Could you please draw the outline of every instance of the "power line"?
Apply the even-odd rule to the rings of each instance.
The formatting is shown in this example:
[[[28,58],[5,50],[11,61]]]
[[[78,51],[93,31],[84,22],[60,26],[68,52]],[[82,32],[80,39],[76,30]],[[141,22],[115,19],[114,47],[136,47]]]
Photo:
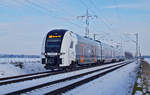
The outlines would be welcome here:
[[[65,10],[65,8],[61,6],[61,8],[60,8],[60,6],[54,2],[52,0],[51,2],[47,1],[49,3],[48,6],[50,3],[56,7],[54,8],[59,8],[61,9],[58,9],[63,11],[61,12],[64,12],[68,14],[72,17],[76,16],[75,15],[69,11],[68,12],[66,8]]]
[[[99,12],[101,16],[105,19],[106,22],[109,22],[108,19],[105,18],[103,14],[102,14],[100,9],[98,8],[100,7],[97,7],[93,0],[89,0],[93,5],[97,11],[98,12]],[[111,23],[110,25],[112,25]]]
[[[102,23],[105,25],[108,30],[113,32],[111,28],[109,26],[105,21],[103,18],[103,17],[100,16],[101,18]],[[83,2],[85,1],[80,0],[80,2],[84,7],[88,8],[88,6]],[[93,14],[97,14],[95,12],[91,10]],[[98,23],[100,24],[99,20]],[[97,25],[96,23],[95,25]],[[95,37],[94,38],[95,40]]]
[[[98,16],[100,17],[102,22],[107,28],[109,30],[113,32],[109,25],[107,24],[103,18],[104,17]],[[87,4],[85,4],[83,0],[80,0],[81,4],[87,8],[88,8]],[[95,12],[91,10],[92,13],[95,14],[97,14]],[[98,21],[98,23],[99,23],[99,22]]]
[[[53,12],[52,11],[41,6],[40,5],[29,0],[25,0],[26,2],[32,5],[44,10],[49,12]]]
[[[107,22],[103,15],[99,15],[100,18],[102,22],[107,28],[109,30],[113,32],[111,26],[110,28],[111,23],[110,25],[105,22]],[[92,4],[93,4],[92,0],[90,0]],[[95,13],[94,10],[93,12]],[[97,7],[96,9],[98,9]]]
[[[80,0],[80,2],[85,8],[89,10],[89,6],[88,8],[87,4],[84,4],[86,3],[82,0]],[[95,26],[96,25],[98,24],[94,22]],[[91,11],[94,15],[96,13],[94,13]]]
[[[39,12],[41,13],[48,14],[46,15],[50,14],[46,12],[48,11],[42,11],[44,10],[40,8],[36,8],[31,6],[30,5],[32,4],[25,4],[25,2],[28,3],[25,1],[23,2],[19,0],[15,0],[13,1],[20,5],[22,5],[22,6],[27,8],[30,9],[32,8],[30,7],[32,7],[33,10],[34,9]],[[34,5],[33,4],[33,6],[34,6]]]
[[[82,4],[87,8],[85,9],[89,9],[89,7],[83,2],[85,1],[79,0],[81,3]]]
[[[102,12],[101,15],[98,16],[102,19],[100,19],[105,26],[106,26],[108,30],[114,32],[112,28],[109,26],[113,26],[111,25],[113,24],[109,23],[108,19],[105,18],[103,14],[102,16]],[[98,8],[93,0],[89,0],[90,2],[90,6],[91,4],[94,9],[95,7],[95,10],[92,12],[96,13],[94,12],[96,9],[98,13],[99,12],[100,14],[101,10],[99,8],[99,6]],[[106,23],[107,21],[108,23],[109,24]],[[84,4],[85,6],[85,3]]]
[[[36,9],[38,9],[39,12],[46,13],[49,17],[51,15],[52,16],[51,12],[52,14],[52,11],[46,8],[41,6],[41,5],[34,2],[28,0],[24,0],[25,2],[29,4],[28,7],[26,8],[32,7],[30,6],[29,5],[35,6],[32,8]],[[77,24],[72,22],[65,18],[56,16],[57,15],[54,16],[53,14],[53,17],[66,21],[71,24],[77,27],[82,28],[83,28],[83,27]],[[20,1],[15,0],[15,2],[24,6],[27,6],[27,5]],[[35,7],[36,7],[37,8],[35,8]],[[39,9],[40,9],[40,10],[39,11]],[[50,14],[50,15],[49,16],[49,14]]]
[[[116,8],[116,16],[118,20],[118,22],[120,22],[120,18],[118,5],[117,0],[113,0],[114,4],[116,5],[115,10]]]
[[[55,6],[55,8],[60,8],[61,11],[62,10],[64,12],[65,12],[71,16],[75,16],[70,12],[68,11],[63,7],[61,6],[61,9],[59,5],[55,3],[52,1],[51,2],[47,1],[49,3],[50,3]]]
[[[49,15],[52,11],[44,7],[43,7],[40,5],[36,3],[29,0],[23,0],[29,4],[41,9],[49,13]],[[64,20],[73,25],[80,28],[84,28],[83,27],[77,24],[72,22],[65,18],[61,17],[54,16],[54,17]],[[52,14],[51,13],[51,15],[52,15]]]
[[[86,27],[85,28],[85,37],[89,37],[89,20],[95,18],[93,17],[98,18],[96,17],[98,16],[94,15],[95,16],[89,15],[88,9],[87,8],[86,15],[76,17],[79,18],[83,18],[81,19],[85,18]]]

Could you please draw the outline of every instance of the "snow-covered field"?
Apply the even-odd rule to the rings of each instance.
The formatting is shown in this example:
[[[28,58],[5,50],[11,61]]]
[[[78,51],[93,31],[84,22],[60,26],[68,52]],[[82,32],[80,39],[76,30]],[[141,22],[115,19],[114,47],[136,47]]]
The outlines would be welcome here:
[[[86,84],[66,93],[63,94],[65,95],[131,95],[132,93],[132,89],[134,85],[136,78],[137,74],[137,70],[138,64],[136,64],[135,62],[119,69],[104,76],[100,78]]]
[[[26,63],[31,62],[39,62],[40,60],[40,58],[0,58],[0,63],[5,63],[18,62],[22,62]]]
[[[1,94],[4,94],[10,92],[15,91],[20,89],[20,85],[21,87],[21,89],[27,88],[28,87],[30,87],[38,85],[52,81],[57,80],[64,78],[65,78],[76,75],[87,72],[95,70],[106,67],[111,65],[113,64],[108,64],[107,66],[105,65],[97,67],[95,67],[87,69],[80,70],[72,72],[65,73],[63,74],[59,74],[48,77],[40,78],[41,79],[36,79],[28,81],[26,81],[18,83],[11,84],[0,86],[0,90]],[[39,90],[33,91],[32,94],[30,92],[30,95],[44,95],[42,93],[46,92],[44,91],[48,92],[59,87],[64,86],[62,85],[67,85],[67,83],[74,82],[74,80],[69,81],[71,82],[65,82],[64,84],[62,83],[55,84],[50,86],[51,87],[45,87],[44,89],[42,88]],[[115,64],[119,64],[121,63],[117,63]],[[76,82],[78,80],[77,78]],[[96,73],[98,73],[97,71]],[[90,74],[89,76],[91,76]]]
[[[134,84],[136,79],[137,73],[137,68],[139,64],[136,64],[136,62],[134,62],[121,68],[106,75],[102,77],[90,82],[86,84],[76,88],[68,92],[64,93],[64,95],[131,95]],[[8,76],[24,74],[37,72],[44,71],[45,71],[42,64],[39,62],[35,60],[32,63],[32,61],[28,63],[29,62],[23,62],[23,68],[17,67],[16,68],[15,64],[4,63],[0,63],[0,77],[4,77]],[[84,72],[90,71],[91,70],[101,68],[106,66],[102,66],[100,67],[90,68],[90,69],[79,71],[72,72],[58,75],[55,75],[50,77],[39,79],[29,81],[20,83],[16,83],[16,85],[10,84],[11,85],[1,86],[0,91],[1,92],[5,93],[10,90],[10,91],[16,89],[14,90],[20,89],[20,85],[22,88],[26,88],[26,86],[31,86],[36,85],[54,80],[59,80],[57,79],[67,77]],[[51,90],[59,86],[59,82],[57,85],[50,86],[51,89]],[[43,93],[40,91],[44,91],[44,89],[42,89],[39,91],[33,93]],[[73,80],[69,82],[67,83],[71,83],[75,81],[76,80]],[[46,87],[46,90],[46,91],[50,91],[50,89],[48,90],[47,89],[50,87]],[[66,83],[63,84],[66,85]],[[60,87],[62,85],[61,83]],[[107,64],[110,65],[112,64]],[[90,76],[93,74],[89,75]],[[6,89],[8,90],[3,90]],[[85,77],[87,77],[86,75]]]
[[[25,58],[13,58],[12,60],[12,57],[10,61],[10,59],[3,58],[3,60],[1,57],[0,62],[0,78],[3,77],[12,76],[26,74],[39,72],[46,71],[43,66],[40,62],[40,59],[36,58],[27,58],[29,59]]]

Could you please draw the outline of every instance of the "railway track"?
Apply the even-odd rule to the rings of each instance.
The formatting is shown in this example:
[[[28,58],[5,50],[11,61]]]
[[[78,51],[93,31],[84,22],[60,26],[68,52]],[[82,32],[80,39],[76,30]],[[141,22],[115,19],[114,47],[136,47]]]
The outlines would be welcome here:
[[[49,73],[53,72],[57,72],[55,71],[44,71],[46,72],[33,73],[29,74],[25,74],[21,75],[13,76],[8,77],[0,78],[0,81],[7,80],[15,79],[20,78],[24,78],[25,77],[37,75]],[[84,67],[83,69],[86,68],[88,67]],[[101,64],[104,65],[106,64]],[[113,64],[112,62],[111,64]],[[93,66],[92,65],[92,67],[93,67]]]
[[[60,74],[68,72],[72,72],[78,70],[90,68],[98,66],[96,65],[94,66],[92,66],[88,67],[90,66],[75,68],[68,71],[64,70],[49,71],[37,73],[29,74],[22,75],[16,76],[7,77],[3,78],[0,78],[0,86],[13,83],[21,82],[35,79],[42,78],[53,75]]]
[[[73,89],[87,83],[93,80],[103,76],[113,71],[126,65],[128,64],[124,64],[124,65],[119,66],[111,69],[107,71],[102,72],[95,75],[81,80],[73,83],[65,86],[57,89],[49,92],[44,94],[47,95],[59,95]]]
[[[21,78],[29,76],[38,75],[51,72],[53,71],[45,71],[47,72],[42,72],[29,74],[25,74],[21,75],[13,76],[8,77],[0,78],[0,81],[6,80],[13,79]]]
[[[25,87],[21,89],[17,89],[13,91],[14,90],[9,90],[11,91],[3,94],[5,94],[10,95],[26,93],[26,94],[30,93],[31,94],[35,94],[39,93],[37,91],[34,91],[39,89],[41,90],[42,88],[42,90],[46,88],[46,89],[48,88],[52,89],[51,91],[49,90],[48,89],[45,93],[45,91],[44,90],[42,94],[53,95],[60,94],[72,89],[81,85],[88,82],[93,80],[99,77],[103,76],[108,73],[113,71],[126,65],[132,62],[133,61],[130,61],[126,62],[121,62],[117,64],[114,64],[109,66],[105,66],[100,68],[100,65],[99,68],[97,67],[94,67],[98,69],[95,69],[90,71],[90,70],[85,71],[87,72],[81,73],[77,73],[76,75],[76,73],[70,76],[68,75],[69,76],[64,75],[64,77],[60,78],[57,78],[53,80],[43,83],[39,84],[29,87]],[[62,85],[62,87],[57,87],[58,84]],[[0,86],[0,91],[1,89],[1,87],[6,86],[4,85],[2,86]],[[60,74],[61,75],[63,75],[63,74],[64,73]],[[12,85],[11,83],[10,87]],[[67,83],[69,82],[70,84]],[[46,92],[49,91],[51,92]],[[38,93],[34,93],[36,92],[37,92]],[[69,73],[68,71],[67,73]],[[66,74],[65,72],[64,74]],[[9,88],[9,85],[8,86]]]

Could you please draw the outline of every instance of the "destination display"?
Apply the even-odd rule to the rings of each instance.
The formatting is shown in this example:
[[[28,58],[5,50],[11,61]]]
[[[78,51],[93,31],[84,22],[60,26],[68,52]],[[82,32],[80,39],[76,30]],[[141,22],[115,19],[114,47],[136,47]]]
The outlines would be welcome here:
[[[61,38],[61,35],[49,35],[48,38]]]

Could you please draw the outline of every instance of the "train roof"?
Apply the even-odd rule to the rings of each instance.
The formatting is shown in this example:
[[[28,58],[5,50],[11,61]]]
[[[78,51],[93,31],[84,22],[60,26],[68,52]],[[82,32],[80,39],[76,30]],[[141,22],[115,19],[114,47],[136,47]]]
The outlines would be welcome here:
[[[102,44],[103,46],[112,47],[114,47],[110,45],[102,42],[98,40],[92,40],[94,39],[84,37],[79,35],[75,33],[77,37],[81,42],[93,44]]]
[[[89,43],[94,45],[95,44],[101,43],[103,46],[112,47],[114,47],[110,45],[98,40],[94,40],[91,38],[87,38],[80,35],[76,33],[74,33],[77,37],[80,42],[83,42],[89,44]],[[48,34],[53,32],[57,33],[56,32],[60,33],[64,33],[63,34],[68,31],[70,30],[64,29],[54,29],[50,31],[49,30]],[[70,32],[72,32],[71,30]],[[62,32],[59,32],[60,31]]]
[[[62,32],[63,34],[69,30],[65,29],[54,29],[50,31],[49,30],[48,34],[51,33],[57,33],[57,32],[61,34]],[[61,32],[60,33],[60,31],[61,31]]]

